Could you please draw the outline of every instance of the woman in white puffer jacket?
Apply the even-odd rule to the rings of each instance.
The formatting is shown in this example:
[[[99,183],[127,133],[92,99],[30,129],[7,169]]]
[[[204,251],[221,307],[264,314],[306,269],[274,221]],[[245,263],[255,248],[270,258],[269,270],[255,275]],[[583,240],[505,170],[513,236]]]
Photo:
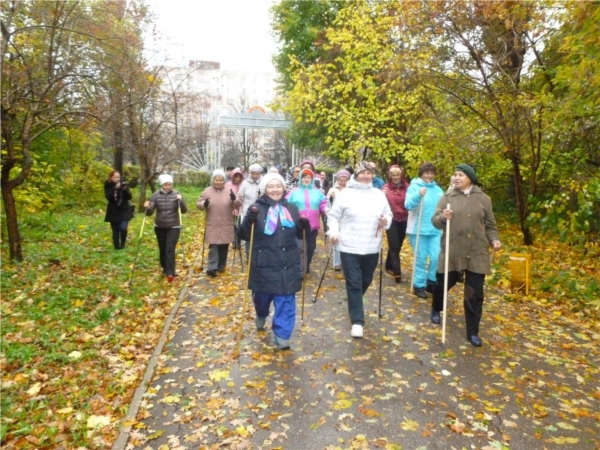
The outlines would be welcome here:
[[[374,272],[377,266],[382,244],[383,230],[387,230],[390,226],[392,221],[392,213],[385,194],[372,186],[373,170],[366,164],[362,162],[356,166],[353,179],[349,180],[345,189],[337,195],[333,205],[327,216],[329,229],[327,233],[331,239],[332,244],[339,246],[343,271],[346,282],[349,314],[352,325],[351,336],[357,338],[363,338],[364,314],[363,295],[371,284]]]

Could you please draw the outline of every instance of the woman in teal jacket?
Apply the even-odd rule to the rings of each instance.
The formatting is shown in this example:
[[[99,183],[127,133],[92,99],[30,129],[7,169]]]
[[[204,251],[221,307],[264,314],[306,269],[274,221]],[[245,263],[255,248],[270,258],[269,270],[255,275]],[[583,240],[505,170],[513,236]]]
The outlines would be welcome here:
[[[314,186],[314,174],[312,170],[305,168],[300,172],[300,182],[297,188],[288,193],[286,197],[289,203],[293,204],[298,208],[301,219],[310,221],[310,231],[306,233],[306,273],[309,273],[310,265],[316,246],[317,238],[320,227],[320,216],[326,214],[327,203],[327,199],[323,192]],[[302,240],[298,240],[298,245],[301,252],[303,245]]]
[[[413,179],[406,193],[405,206],[409,213],[407,225],[407,232],[413,252],[413,256],[416,260],[413,285],[415,295],[421,298],[427,298],[427,292],[432,292],[436,282],[440,245],[441,230],[434,227],[431,220],[436,210],[437,203],[444,193],[434,180],[436,170],[433,164],[427,162],[420,165],[418,172],[418,178]],[[414,254],[418,232],[419,241],[416,255]],[[424,210],[420,213],[421,204]],[[427,259],[429,259],[429,265],[427,268]]]

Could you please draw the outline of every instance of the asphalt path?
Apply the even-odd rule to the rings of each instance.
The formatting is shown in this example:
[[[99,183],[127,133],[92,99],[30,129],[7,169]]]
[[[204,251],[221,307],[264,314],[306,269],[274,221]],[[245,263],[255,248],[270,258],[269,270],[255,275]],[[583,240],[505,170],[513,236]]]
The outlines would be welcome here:
[[[481,328],[482,348],[473,347],[466,339],[460,284],[451,292],[445,343],[441,344],[441,327],[430,323],[430,300],[422,300],[409,293],[411,267],[405,263],[405,279],[399,284],[384,273],[382,279],[382,318],[379,314],[379,271],[365,297],[366,322],[364,339],[351,339],[343,275],[328,268],[316,304],[312,303],[328,255],[321,241],[306,281],[303,321],[301,317],[302,293],[297,294],[297,319],[290,350],[280,351],[273,344],[269,317],[265,332],[256,331],[250,295],[246,295],[241,353],[237,353],[245,280],[238,257],[221,276],[213,279],[193,268],[169,326],[155,362],[149,368],[148,382],[142,385],[131,406],[136,418],[128,421],[114,449],[412,449],[600,449],[600,336],[565,322],[546,311],[518,303],[504,302],[500,293],[488,289]]]

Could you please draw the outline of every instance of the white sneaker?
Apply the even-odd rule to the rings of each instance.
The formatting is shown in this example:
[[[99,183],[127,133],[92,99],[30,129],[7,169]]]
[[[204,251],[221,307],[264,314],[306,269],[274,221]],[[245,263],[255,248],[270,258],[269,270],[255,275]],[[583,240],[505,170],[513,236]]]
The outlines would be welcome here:
[[[359,324],[353,324],[352,327],[351,332],[351,336],[355,338],[362,338],[363,336],[363,326]]]

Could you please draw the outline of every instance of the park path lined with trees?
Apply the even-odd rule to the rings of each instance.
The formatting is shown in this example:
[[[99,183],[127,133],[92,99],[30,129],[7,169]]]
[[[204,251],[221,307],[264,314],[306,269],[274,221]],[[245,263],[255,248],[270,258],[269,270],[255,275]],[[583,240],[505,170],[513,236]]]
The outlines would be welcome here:
[[[420,314],[414,300],[386,288],[391,310],[380,341],[369,342],[376,382],[398,384],[375,370],[402,358],[409,368],[419,360],[474,363],[503,386],[485,385],[486,399],[468,398],[477,414],[476,445],[484,445],[483,426],[495,426],[503,397],[525,419],[515,423],[538,448],[598,448],[598,330],[600,311],[599,249],[600,207],[599,97],[600,93],[600,5],[596,2],[485,2],[321,1],[290,0],[273,5],[273,28],[282,45],[275,59],[283,87],[276,106],[295,122],[284,137],[305,155],[320,154],[345,165],[367,157],[382,167],[401,162],[412,176],[423,160],[435,162],[441,186],[459,161],[474,164],[501,222],[500,230],[505,250],[497,256],[488,284],[498,292],[486,317],[497,332],[481,353],[433,354],[434,334],[428,327],[406,328],[405,317]],[[133,288],[126,287],[134,249],[112,254],[103,215],[102,186],[110,165],[139,182],[133,197],[142,205],[158,173],[180,169],[181,154],[209,131],[178,127],[183,111],[201,111],[203,99],[188,97],[174,80],[161,79],[145,53],[143,33],[152,29],[152,14],[142,1],[74,1],[11,0],[2,2],[1,158],[2,222],[2,413],[0,436],[7,448],[105,447],[114,441],[181,285],[165,286],[158,274],[151,226],[146,229]],[[336,338],[332,326],[298,331],[308,347],[299,347],[299,364],[269,350],[267,340],[250,341],[255,367],[289,370],[305,367],[319,385],[334,367],[318,368],[311,347],[330,339],[341,346],[348,359],[365,357],[364,349]],[[223,327],[235,326],[235,302],[242,299],[240,275],[221,284],[208,284],[212,297],[196,297],[197,304],[226,311],[221,299],[231,299],[230,322],[195,332],[194,341],[212,330],[219,338],[213,353],[191,355],[230,367],[218,352],[232,344]],[[352,417],[346,415],[336,428],[344,448],[384,445],[380,433],[349,436],[354,422],[380,421],[388,412],[351,400]],[[406,420],[386,424],[407,433],[433,431],[438,425],[460,445],[470,445],[472,427],[457,433],[468,414],[436,418],[433,428],[418,421],[406,407]],[[206,435],[223,432],[234,442],[264,442],[267,424],[256,434],[246,424],[257,408],[246,411],[234,404],[238,422],[212,427],[226,416],[210,417]],[[511,251],[533,255],[532,290],[528,297],[509,292],[508,256]],[[192,261],[200,249],[202,218],[197,212],[186,219],[183,236],[187,261]],[[365,386],[354,385],[346,398],[337,384],[323,421],[307,421],[310,430],[328,429],[334,413]],[[434,366],[432,372],[411,373],[409,384],[428,376],[424,394],[443,382]],[[245,387],[254,395],[294,397],[293,390],[278,394],[257,383]],[[496,448],[518,441],[509,429],[507,438],[498,430],[488,443]],[[174,406],[194,405],[204,399],[199,391]],[[225,379],[211,380],[207,366],[204,373],[218,394]],[[273,443],[293,436],[283,426]],[[205,283],[204,275],[194,272],[189,283]],[[443,406],[439,400],[429,408],[441,415]],[[531,390],[519,397],[519,382]],[[131,226],[139,227],[143,219],[138,215]],[[199,194],[190,188],[188,202]],[[538,374],[528,363],[542,365]]]

